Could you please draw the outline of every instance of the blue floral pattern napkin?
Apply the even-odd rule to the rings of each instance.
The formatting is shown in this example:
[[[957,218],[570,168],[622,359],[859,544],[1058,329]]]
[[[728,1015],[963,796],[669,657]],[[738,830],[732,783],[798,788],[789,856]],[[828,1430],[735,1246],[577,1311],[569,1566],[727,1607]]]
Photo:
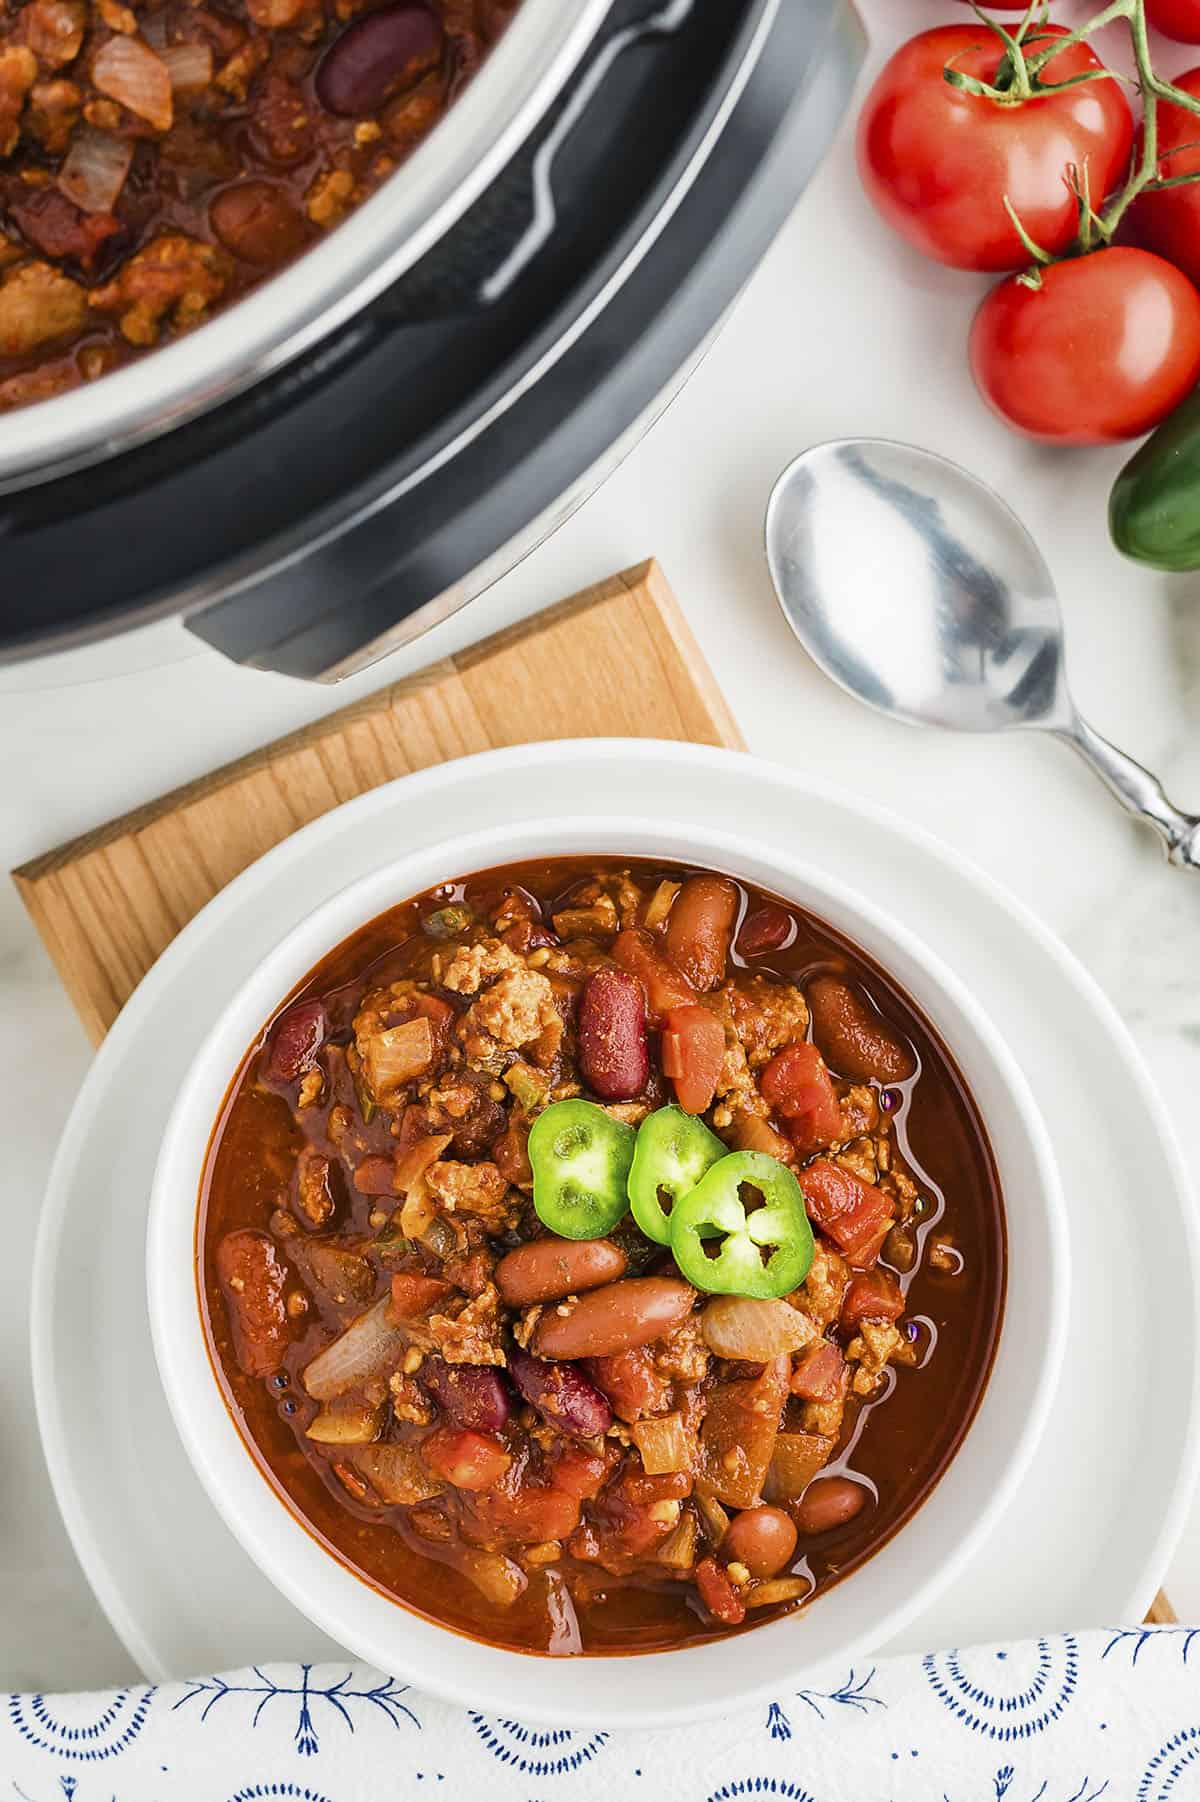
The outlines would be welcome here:
[[[633,1734],[534,1728],[442,1704],[362,1666],[271,1664],[184,1682],[90,1694],[9,1696],[0,1725],[0,1797],[23,1802],[352,1802],[478,1802],[734,1802],[755,1797],[786,1802],[1170,1802],[1200,1802],[1200,1688],[1189,1662],[1200,1628],[1170,1627],[1118,1629],[883,1660],[828,1671],[800,1690],[784,1686],[770,1703],[692,1728]],[[630,1664],[630,1682],[653,1678],[651,1662]]]

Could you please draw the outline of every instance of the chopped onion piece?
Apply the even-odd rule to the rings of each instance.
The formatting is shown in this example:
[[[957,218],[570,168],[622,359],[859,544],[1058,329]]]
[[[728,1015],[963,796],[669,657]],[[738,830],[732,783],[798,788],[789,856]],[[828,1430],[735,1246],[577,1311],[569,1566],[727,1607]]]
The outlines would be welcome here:
[[[479,1551],[463,1545],[455,1550],[453,1563],[475,1586],[489,1602],[502,1607],[510,1606],[525,1590],[528,1580],[523,1570],[512,1560],[497,1552]]]
[[[395,1361],[408,1342],[407,1333],[389,1321],[390,1295],[385,1295],[348,1327],[344,1332],[309,1363],[303,1374],[305,1388],[315,1400],[328,1401],[384,1370]]]
[[[410,1184],[406,1198],[400,1213],[400,1227],[406,1238],[419,1241],[438,1215],[438,1210],[423,1174]]]
[[[709,1349],[722,1358],[752,1362],[765,1362],[779,1355],[799,1349],[817,1336],[817,1328],[809,1318],[784,1300],[763,1300],[734,1296],[716,1296],[706,1304],[701,1317],[702,1336]]]
[[[393,1106],[406,1084],[429,1070],[434,1062],[435,1049],[432,1025],[427,1017],[419,1017],[373,1034],[366,1040],[362,1054],[364,1073],[368,1090],[378,1104],[387,1107]]]
[[[393,1187],[396,1193],[406,1195],[417,1181],[441,1155],[451,1142],[451,1135],[447,1134],[424,1135],[396,1157]]]
[[[833,1452],[834,1440],[828,1435],[782,1432],[776,1438],[765,1493],[772,1502],[798,1501],[812,1480],[828,1461]]]
[[[694,1499],[701,1516],[705,1537],[714,1545],[719,1545],[724,1538],[730,1523],[730,1517],[720,1502],[703,1490],[698,1490]]]
[[[446,1484],[427,1469],[414,1446],[404,1443],[365,1446],[352,1454],[353,1464],[369,1481],[383,1504],[409,1506],[430,1499],[444,1490]]]
[[[691,1569],[696,1561],[696,1554],[698,1539],[698,1528],[695,1515],[686,1509],[682,1514],[679,1523],[662,1543],[655,1554],[656,1562],[678,1570]]]
[[[161,59],[168,71],[173,91],[177,93],[200,90],[208,86],[213,76],[213,54],[210,44],[193,42],[169,46],[160,51]]]
[[[687,1470],[692,1467],[696,1447],[694,1436],[686,1431],[681,1414],[676,1412],[660,1417],[645,1418],[631,1426],[630,1433],[639,1450],[644,1469],[649,1476]]]
[[[306,1437],[323,1444],[338,1445],[363,1445],[372,1443],[378,1436],[381,1424],[382,1409],[361,1399],[342,1397],[323,1407],[306,1430]]]
[[[110,39],[99,48],[92,62],[92,78],[97,88],[161,131],[169,130],[173,121],[171,78],[164,60],[140,38],[117,35]]]
[[[122,190],[133,159],[134,144],[86,124],[77,132],[57,177],[57,184],[63,193],[83,211],[91,213],[111,213]]]

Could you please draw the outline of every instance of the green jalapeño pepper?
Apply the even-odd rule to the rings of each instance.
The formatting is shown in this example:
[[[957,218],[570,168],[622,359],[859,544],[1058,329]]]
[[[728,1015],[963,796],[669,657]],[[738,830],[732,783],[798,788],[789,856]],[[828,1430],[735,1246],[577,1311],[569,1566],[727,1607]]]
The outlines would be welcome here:
[[[662,1245],[671,1243],[670,1210],[695,1187],[708,1169],[727,1154],[727,1146],[698,1119],[674,1105],[659,1108],[647,1116],[639,1128],[628,1185],[629,1202],[636,1223],[646,1237]]]
[[[672,1210],[670,1244],[680,1274],[702,1291],[763,1299],[783,1297],[805,1280],[813,1260],[814,1242],[800,1186],[791,1169],[762,1152],[730,1153],[713,1165],[690,1193]],[[747,1209],[740,1193],[743,1186],[759,1192],[763,1205]]]
[[[1117,477],[1109,501],[1110,534],[1119,551],[1140,562],[1169,572],[1200,568],[1200,390],[1196,391],[1169,416],[1136,452]]]
[[[627,1180],[634,1152],[634,1128],[609,1116],[601,1107],[579,1098],[553,1103],[537,1117],[529,1133],[528,1152],[533,1174],[533,1206],[542,1223],[559,1236],[580,1240],[601,1237],[609,1233],[628,1211]]]

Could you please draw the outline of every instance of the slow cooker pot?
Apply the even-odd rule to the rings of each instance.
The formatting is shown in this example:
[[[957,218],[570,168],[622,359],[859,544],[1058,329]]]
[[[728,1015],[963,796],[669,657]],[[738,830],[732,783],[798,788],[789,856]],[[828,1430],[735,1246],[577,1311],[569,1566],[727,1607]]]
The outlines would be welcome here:
[[[85,389],[0,417],[0,661],[12,661],[176,613],[201,638],[240,662],[311,678],[340,676],[427,629],[507,569],[596,486],[685,375],[814,170],[843,110],[862,44],[848,0],[525,0],[508,33],[449,116],[395,177],[322,245],[194,334]]]

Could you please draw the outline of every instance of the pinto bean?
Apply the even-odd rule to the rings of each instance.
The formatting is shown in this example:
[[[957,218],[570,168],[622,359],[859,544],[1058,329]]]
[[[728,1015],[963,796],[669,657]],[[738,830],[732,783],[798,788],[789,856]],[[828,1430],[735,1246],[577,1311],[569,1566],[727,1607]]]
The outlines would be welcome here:
[[[318,69],[315,84],[317,96],[323,106],[339,116],[354,117],[373,112],[392,95],[412,85],[441,61],[444,35],[438,15],[422,4],[393,4],[359,17],[343,32],[326,53]]]
[[[817,1479],[808,1486],[797,1508],[795,1517],[800,1533],[809,1536],[821,1534],[846,1524],[861,1511],[869,1499],[869,1492],[863,1485],[843,1476],[830,1476]]]
[[[612,1424],[612,1409],[606,1397],[569,1363],[549,1362],[514,1347],[508,1352],[508,1370],[521,1396],[552,1425],[574,1437],[589,1438],[605,1433]]]
[[[819,976],[805,986],[812,1020],[813,1038],[827,1064],[838,1074],[853,1081],[866,1082],[873,1079],[883,1082],[903,1081],[912,1076],[916,1067],[912,1051],[893,1031],[862,994],[849,985],[832,976]]]
[[[535,1331],[533,1345],[539,1356],[561,1360],[606,1356],[653,1342],[668,1335],[690,1312],[697,1296],[690,1285],[666,1277],[629,1278],[594,1290],[543,1315]]]
[[[734,1517],[721,1543],[721,1553],[726,1563],[737,1562],[744,1564],[754,1578],[772,1578],[788,1565],[795,1551],[798,1532],[793,1521],[782,1509],[765,1504],[759,1507],[743,1510]]]
[[[215,235],[230,252],[259,268],[275,268],[297,254],[304,246],[310,234],[304,219],[281,188],[267,180],[255,179],[238,183],[219,191],[209,206],[209,218]]]
[[[579,1004],[578,1039],[581,1068],[588,1087],[605,1101],[631,1100],[644,1091],[649,1075],[649,1056],[646,1031],[646,1011],[643,990],[637,978],[621,968],[595,970],[584,986]]]
[[[550,1302],[615,1281],[624,1275],[627,1265],[626,1254],[609,1239],[571,1241],[552,1236],[527,1243],[508,1253],[495,1268],[495,1282],[506,1305],[521,1308],[535,1303]]]
[[[666,949],[672,961],[695,988],[701,991],[714,989],[723,979],[738,906],[738,889],[731,880],[714,875],[704,874],[691,877],[684,884],[671,910],[666,931]]]
[[[511,1410],[510,1391],[501,1373],[490,1367],[447,1364],[442,1358],[427,1356],[420,1367],[420,1383],[457,1427],[491,1433],[500,1431],[508,1421]]]
[[[325,1010],[321,1000],[313,999],[296,1003],[281,1014],[273,1027],[269,1041],[266,1068],[268,1078],[275,1081],[292,1082],[313,1067],[327,1031]]]

